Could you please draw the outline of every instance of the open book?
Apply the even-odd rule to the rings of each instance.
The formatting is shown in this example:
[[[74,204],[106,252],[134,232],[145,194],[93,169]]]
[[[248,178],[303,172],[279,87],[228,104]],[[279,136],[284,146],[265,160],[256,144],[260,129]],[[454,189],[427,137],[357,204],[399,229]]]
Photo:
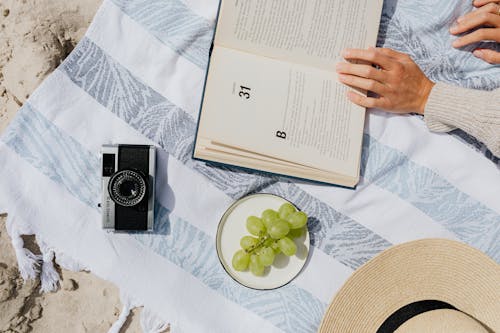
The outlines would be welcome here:
[[[342,60],[340,54],[344,48],[363,48],[375,46],[383,0],[222,0],[207,74],[194,151],[194,158],[350,187],[358,184],[365,109],[350,103],[346,97],[347,88],[337,81],[335,65]]]

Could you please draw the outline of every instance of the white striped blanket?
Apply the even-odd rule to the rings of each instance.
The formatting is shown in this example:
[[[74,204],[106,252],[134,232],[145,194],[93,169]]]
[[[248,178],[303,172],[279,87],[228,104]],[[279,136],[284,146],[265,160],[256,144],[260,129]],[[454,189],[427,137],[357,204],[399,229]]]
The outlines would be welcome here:
[[[426,237],[442,237],[466,242],[500,262],[500,174],[498,160],[461,132],[456,135],[430,133],[420,118],[412,116],[392,116],[375,110],[369,111],[364,138],[360,183],[356,191],[234,169],[208,166],[191,158],[197,118],[217,6],[217,0],[105,0],[83,40],[54,73],[34,92],[0,139],[0,212],[8,212],[8,229],[16,249],[21,272],[25,278],[33,277],[41,269],[43,290],[54,290],[58,277],[51,264],[52,256],[61,266],[74,270],[85,269],[116,284],[122,292],[124,311],[112,330],[116,332],[131,307],[144,305],[142,329],[154,333],[170,322],[174,332],[316,332],[326,308],[335,293],[354,270],[381,251],[395,244]],[[305,270],[290,285],[271,291],[256,291],[241,286],[227,276],[217,258],[214,235],[221,215],[234,200],[253,192],[275,193],[285,197],[308,213],[312,254]],[[484,63],[465,51],[452,49],[448,27],[460,15],[472,9],[469,0],[432,0],[406,1],[388,0],[384,5],[379,44],[409,53],[432,79],[480,89],[492,89],[500,87],[500,67]],[[152,234],[112,234],[101,231],[100,213],[100,146],[109,143],[142,143],[158,145],[158,168],[156,231]],[[21,234],[35,234],[44,255],[40,258],[22,248]]]

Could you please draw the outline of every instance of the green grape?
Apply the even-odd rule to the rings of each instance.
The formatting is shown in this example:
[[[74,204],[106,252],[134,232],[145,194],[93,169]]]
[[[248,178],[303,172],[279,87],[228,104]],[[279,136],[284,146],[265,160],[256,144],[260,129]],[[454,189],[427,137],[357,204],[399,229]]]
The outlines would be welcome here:
[[[256,254],[252,254],[251,256],[250,254],[250,263],[256,264],[260,264],[258,260],[258,256]]]
[[[289,224],[284,220],[279,219],[270,224],[270,228],[268,228],[268,234],[274,239],[280,239],[286,236],[290,230]]]
[[[289,233],[287,234],[287,238],[288,237],[292,239],[298,238],[302,237],[305,233],[307,228],[303,227],[299,229],[290,229]]]
[[[287,220],[290,225],[291,229],[298,229],[304,227],[307,223],[307,216],[304,212],[298,211],[300,212],[296,212],[289,215]]]
[[[266,209],[262,214],[262,221],[267,229],[269,229],[271,223],[279,218],[279,213],[271,209]]]
[[[232,264],[233,268],[237,271],[243,271],[247,269],[249,265],[250,257],[249,253],[248,255],[244,250],[238,250],[234,255],[232,259]]]
[[[239,241],[242,248],[233,255],[232,264],[233,268],[238,271],[243,271],[248,269],[256,276],[263,276],[267,266],[272,266],[277,254],[282,252],[288,256],[293,256],[297,251],[297,247],[292,239],[303,236],[307,229],[307,215],[299,211],[290,203],[285,203],[280,206],[279,211],[267,209],[262,212],[261,218],[254,216],[249,216],[246,221],[246,228],[251,235],[245,236]]]
[[[269,231],[272,227],[279,219],[278,217],[278,219],[274,219],[269,221],[270,222],[267,222],[266,226],[267,236],[269,233]]]
[[[262,233],[265,233],[266,229],[261,219],[255,216],[250,216],[249,218],[248,216],[246,223],[246,227],[249,233],[253,235],[258,236]]]
[[[264,243],[263,246],[266,247],[271,247],[271,246],[275,241],[271,238],[267,238]]]
[[[258,255],[254,254],[250,256],[249,268],[252,273],[257,276],[261,276],[265,273],[264,272],[265,267],[261,264],[259,260]]]
[[[287,219],[288,216],[296,211],[295,207],[291,204],[289,203],[285,203],[281,205],[279,209],[279,214],[280,218],[285,219]]]
[[[241,237],[240,244],[243,250],[249,251],[251,250],[258,244],[259,240],[260,239],[250,236],[244,236],[242,239]]]
[[[296,245],[290,238],[286,237],[284,237],[278,241],[278,245],[281,250],[284,254],[288,256],[292,256],[296,253],[297,249]]]
[[[250,271],[256,276],[260,276],[264,275],[264,273],[265,267],[263,266],[259,263],[254,263],[250,262],[249,267]]]
[[[272,248],[268,247],[263,247],[265,248],[262,248],[258,256],[258,260],[261,265],[265,267],[269,266],[273,263],[275,258],[275,254]]]
[[[276,255],[280,253],[281,253],[281,249],[280,249],[278,244],[277,241],[274,241],[271,245],[271,247],[273,250],[275,254]]]

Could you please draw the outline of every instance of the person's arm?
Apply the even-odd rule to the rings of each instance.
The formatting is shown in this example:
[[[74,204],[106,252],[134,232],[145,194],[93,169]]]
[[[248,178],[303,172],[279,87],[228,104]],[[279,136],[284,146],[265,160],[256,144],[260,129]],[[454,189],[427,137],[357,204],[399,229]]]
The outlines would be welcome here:
[[[467,132],[486,144],[495,155],[500,157],[500,90],[489,92],[461,88],[440,83],[436,84],[429,80],[411,58],[407,55],[390,49],[372,48],[367,50],[355,49],[345,50],[343,55],[346,60],[357,63],[338,63],[337,68],[340,81],[350,86],[375,93],[375,96],[363,96],[353,91],[348,92],[348,97],[353,103],[369,108],[380,108],[392,113],[414,113],[425,114],[425,122],[431,131],[444,132],[459,128]],[[457,19],[456,23],[450,29],[450,33],[462,36],[453,41],[453,46],[458,48],[484,40],[492,40],[500,43],[500,5],[497,0],[474,0],[473,4],[477,9]],[[500,53],[490,49],[476,49],[472,52],[477,57],[492,64],[500,64]],[[371,64],[377,65],[376,70]]]
[[[432,131],[443,132],[455,128],[459,128],[481,140],[496,156],[500,156],[500,89],[490,92],[471,90],[444,84],[437,84],[433,89],[428,99],[425,111],[425,122]],[[473,0],[473,4],[477,9],[457,19],[456,23],[450,28],[450,33],[459,36],[453,43],[454,48],[458,48],[485,40],[500,42],[500,5],[498,0]],[[500,64],[500,53],[490,49],[474,49],[473,54],[477,57],[492,64]]]
[[[492,152],[495,156],[500,156],[500,89],[490,92],[463,88],[442,83],[438,83],[433,88],[428,98],[425,109],[424,118],[426,124],[431,131],[438,132],[446,132],[458,128],[472,135],[485,144]]]
[[[408,55],[388,49],[379,48],[365,50],[353,49],[345,51],[344,56],[347,60],[354,60],[377,64],[378,70],[369,65],[346,63],[338,64],[337,69],[340,81],[350,86],[373,92],[378,96],[364,96],[353,91],[348,92],[348,98],[354,103],[367,108],[380,108],[389,112],[402,114],[415,113],[422,114],[429,129],[438,132],[446,132],[459,128],[472,135],[487,145],[494,155],[500,156],[500,90],[489,92],[462,88],[441,83],[436,84],[429,80]]]

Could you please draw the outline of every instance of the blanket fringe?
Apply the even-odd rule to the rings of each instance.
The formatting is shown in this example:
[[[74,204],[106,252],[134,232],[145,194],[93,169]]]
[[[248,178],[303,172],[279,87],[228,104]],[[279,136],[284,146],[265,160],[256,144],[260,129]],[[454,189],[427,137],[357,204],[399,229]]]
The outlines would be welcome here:
[[[41,285],[40,291],[43,293],[50,292],[57,290],[60,279],[60,276],[56,270],[54,266],[54,258],[55,254],[53,249],[48,248],[46,244],[37,237],[37,241],[39,245],[40,249],[42,253],[42,257],[43,261],[40,275]]]
[[[40,290],[42,293],[51,292],[57,290],[61,278],[54,265],[55,260],[62,267],[69,270],[76,271],[89,270],[84,266],[63,253],[57,253],[57,259],[54,249],[50,248],[36,235],[37,241],[42,255],[36,255],[24,247],[24,242],[21,235],[28,235],[32,234],[30,229],[20,221],[12,219],[12,214],[9,214],[6,223],[7,231],[11,239],[17,258],[20,274],[25,281],[29,279],[34,279],[40,276],[41,286]],[[140,322],[141,327],[144,333],[164,333],[170,325],[154,313],[148,309],[144,308],[141,313]],[[132,309],[138,306],[133,302],[131,298],[121,293],[120,297],[122,301],[123,305],[122,311],[117,319],[109,329],[107,333],[119,333],[129,316]]]
[[[40,265],[41,257],[42,256],[33,254],[30,250],[24,248],[24,242],[21,236],[22,233],[19,226],[14,223],[14,219],[9,214],[8,216],[6,224],[8,234],[10,235],[12,244],[16,254],[18,265],[19,272],[24,281],[31,279],[35,279],[39,273],[40,269],[39,270]]]
[[[119,333],[121,329],[126,321],[129,315],[132,308],[134,307],[130,298],[122,294],[120,298],[121,298],[123,305],[123,307],[121,312],[118,318],[113,324],[108,331],[108,333]]]
[[[169,324],[160,318],[155,314],[146,308],[143,308],[141,313],[140,322],[143,333],[162,333],[168,328]]]

